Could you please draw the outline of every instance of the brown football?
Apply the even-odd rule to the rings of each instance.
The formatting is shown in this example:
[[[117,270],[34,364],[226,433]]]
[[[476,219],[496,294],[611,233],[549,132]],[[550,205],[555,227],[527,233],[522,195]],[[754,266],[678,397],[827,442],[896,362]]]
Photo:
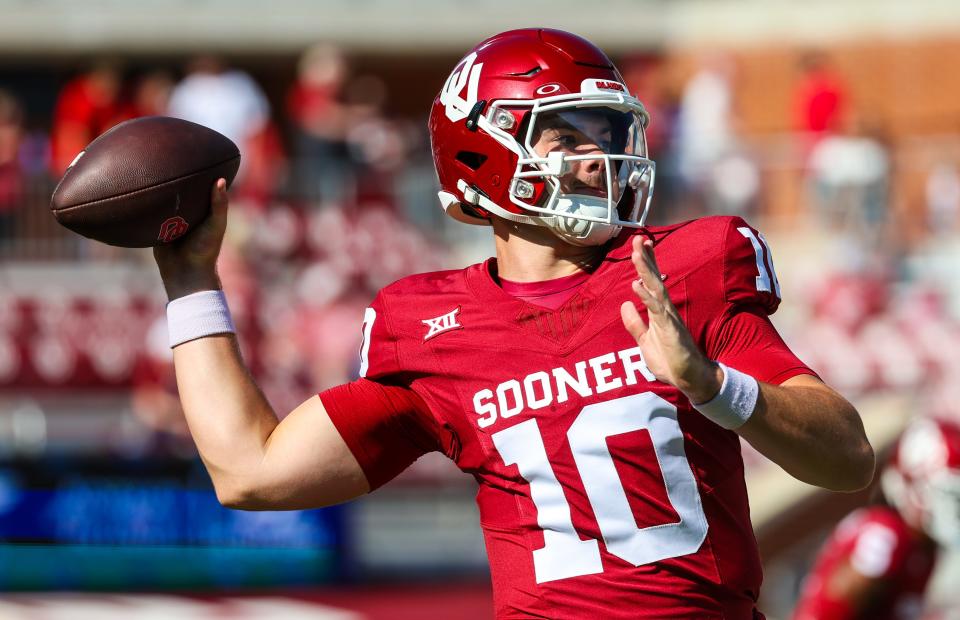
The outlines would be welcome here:
[[[125,247],[148,247],[170,242],[182,236],[205,218],[209,212],[211,191],[216,180],[223,177],[230,184],[239,168],[240,154],[236,145],[225,136],[204,126],[181,119],[154,116],[138,118],[121,123],[95,139],[75,159],[52,194],[51,209],[58,222],[67,228],[82,235],[111,245]]]

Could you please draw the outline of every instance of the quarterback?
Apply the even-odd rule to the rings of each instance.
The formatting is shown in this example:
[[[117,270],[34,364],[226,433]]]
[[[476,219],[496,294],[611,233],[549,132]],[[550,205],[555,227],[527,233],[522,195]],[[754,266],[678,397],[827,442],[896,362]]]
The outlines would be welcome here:
[[[440,451],[478,481],[477,501],[491,569],[497,618],[761,618],[755,607],[762,575],[749,515],[739,442],[741,437],[802,481],[841,491],[860,489],[872,480],[874,457],[856,410],[791,353],[768,320],[780,302],[780,288],[765,237],[738,217],[712,217],[664,227],[645,227],[656,169],[645,148],[646,112],[605,54],[583,38],[552,29],[527,29],[501,33],[481,43],[459,62],[434,101],[428,125],[444,211],[465,224],[488,225],[495,236],[496,257],[466,269],[409,276],[383,289],[366,311],[362,325],[361,379],[311,397],[280,422],[244,368],[214,267],[226,223],[227,197],[223,181],[213,189],[213,215],[195,233],[154,253],[169,297],[168,319],[179,391],[192,433],[223,505],[245,509],[296,509],[347,501],[385,484],[425,452]]]

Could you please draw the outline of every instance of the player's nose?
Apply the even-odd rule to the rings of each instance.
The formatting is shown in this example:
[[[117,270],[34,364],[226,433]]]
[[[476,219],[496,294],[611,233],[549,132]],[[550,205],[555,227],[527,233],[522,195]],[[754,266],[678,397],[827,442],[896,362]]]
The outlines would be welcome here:
[[[601,151],[598,146],[583,154],[596,155],[596,158],[584,160],[581,163],[581,171],[585,176],[590,177],[602,175],[606,173],[606,162],[602,155],[602,151]]]

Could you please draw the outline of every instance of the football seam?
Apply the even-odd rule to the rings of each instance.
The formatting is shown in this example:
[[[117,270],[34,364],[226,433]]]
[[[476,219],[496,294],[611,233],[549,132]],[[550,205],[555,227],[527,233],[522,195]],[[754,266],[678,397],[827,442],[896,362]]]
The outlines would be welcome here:
[[[239,153],[231,158],[212,165],[192,173],[175,178],[159,184],[104,198],[69,206],[51,209],[54,213],[66,212],[78,208],[106,202],[120,198],[131,197],[135,196],[139,194],[151,191],[200,175],[225,164],[241,158]]]

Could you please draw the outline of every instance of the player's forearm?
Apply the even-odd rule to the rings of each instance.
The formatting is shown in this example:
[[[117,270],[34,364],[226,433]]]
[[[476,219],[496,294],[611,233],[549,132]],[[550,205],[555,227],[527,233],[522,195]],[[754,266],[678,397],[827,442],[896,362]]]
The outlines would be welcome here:
[[[196,339],[174,347],[174,362],[179,393],[190,430],[216,489],[218,498],[227,505],[236,504],[256,483],[264,456],[267,439],[278,424],[277,417],[249,374],[241,358],[235,337],[232,333]]]
[[[798,377],[793,385],[775,385],[760,383],[760,394],[753,415],[737,432],[759,451],[801,481],[836,491],[852,492],[866,487],[872,481],[875,465],[873,449],[867,439],[858,413],[849,402],[825,386],[812,384],[813,378]]]

